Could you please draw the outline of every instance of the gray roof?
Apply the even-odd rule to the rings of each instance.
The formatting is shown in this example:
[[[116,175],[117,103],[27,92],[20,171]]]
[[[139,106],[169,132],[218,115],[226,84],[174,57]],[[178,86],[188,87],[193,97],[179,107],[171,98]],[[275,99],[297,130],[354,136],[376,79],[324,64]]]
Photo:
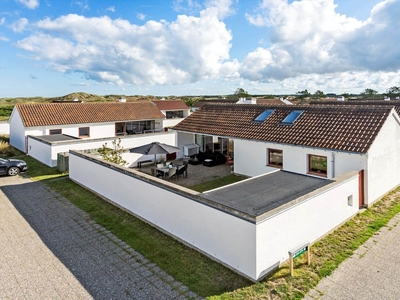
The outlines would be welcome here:
[[[75,137],[63,134],[52,134],[54,135],[49,135],[35,136],[35,138],[45,141],[50,142],[68,141],[75,140],[79,140],[80,138]]]
[[[285,207],[285,205],[294,200],[329,184],[334,181],[321,178],[317,178],[285,171],[279,171],[249,179],[230,186],[201,194],[201,196],[223,206],[255,218],[275,209]]]

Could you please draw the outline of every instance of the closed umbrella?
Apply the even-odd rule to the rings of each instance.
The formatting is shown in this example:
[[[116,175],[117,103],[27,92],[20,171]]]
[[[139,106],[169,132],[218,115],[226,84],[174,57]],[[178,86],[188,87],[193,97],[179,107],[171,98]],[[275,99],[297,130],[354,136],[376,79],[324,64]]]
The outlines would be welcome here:
[[[144,145],[129,149],[130,154],[131,153],[136,153],[140,154],[149,155],[154,154],[155,162],[156,164],[156,155],[159,154],[169,154],[174,153],[178,151],[182,151],[177,147],[173,146],[162,143],[156,142],[152,142],[152,143]]]

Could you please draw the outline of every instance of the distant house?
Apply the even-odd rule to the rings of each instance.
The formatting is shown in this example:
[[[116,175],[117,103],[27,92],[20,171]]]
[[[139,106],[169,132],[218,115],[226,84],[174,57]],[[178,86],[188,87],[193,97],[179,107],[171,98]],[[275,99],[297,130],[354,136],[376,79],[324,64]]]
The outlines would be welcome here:
[[[118,103],[57,103],[35,104],[17,104],[12,112],[9,120],[10,126],[10,145],[24,152],[28,152],[27,145],[27,136],[38,136],[58,134],[62,134],[82,139],[88,139],[110,137],[121,135],[151,132],[163,130],[162,123],[165,117],[155,105],[147,101],[140,102]]]
[[[200,100],[193,104],[192,108],[191,106],[192,111],[195,111],[202,108],[204,105],[211,104],[233,104],[237,103],[238,100],[234,99],[212,99],[208,100]]]
[[[153,100],[152,102],[161,112],[165,116],[162,127],[165,128],[171,127],[175,125],[185,118],[190,115],[190,108],[181,100]]]

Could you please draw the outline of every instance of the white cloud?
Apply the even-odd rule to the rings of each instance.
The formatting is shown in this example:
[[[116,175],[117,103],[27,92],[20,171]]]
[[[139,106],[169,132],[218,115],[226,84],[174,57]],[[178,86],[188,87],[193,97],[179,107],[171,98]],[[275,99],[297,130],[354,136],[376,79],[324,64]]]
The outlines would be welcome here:
[[[11,26],[12,30],[15,32],[20,32],[24,31],[26,27],[29,23],[28,19],[24,18],[22,18],[17,21],[14,22]]]
[[[115,7],[113,6],[111,6],[106,9],[108,11],[115,12]]]
[[[267,82],[309,74],[330,74],[342,72],[395,71],[400,69],[400,59],[399,50],[394,45],[394,41],[400,40],[400,20],[398,16],[400,12],[400,0],[385,0],[375,6],[371,12],[370,18],[364,22],[335,12],[336,5],[333,0],[312,0],[295,1],[290,3],[286,0],[264,0],[256,13],[246,16],[250,23],[257,26],[268,26],[272,32],[270,39],[272,46],[268,48],[258,48],[247,55],[242,64],[240,73],[245,79]]]
[[[0,19],[0,26],[4,24],[5,22],[5,17],[4,17]]]
[[[81,1],[74,1],[73,3],[78,6],[83,10],[88,10],[90,9],[88,4],[87,0],[83,0]]]
[[[35,8],[39,7],[39,0],[14,0],[17,2],[21,4],[30,9],[37,9]]]
[[[31,53],[34,59],[48,61],[48,66],[61,72],[76,71],[84,73],[91,79],[101,82],[113,83],[119,85],[133,85],[178,84],[196,82],[201,80],[219,77],[221,73],[235,76],[239,63],[229,61],[230,42],[232,38],[231,33],[219,19],[220,15],[219,8],[209,7],[200,13],[200,17],[195,17],[179,15],[174,22],[159,21],[149,21],[141,26],[135,25],[126,20],[119,19],[113,20],[106,16],[98,18],[89,18],[72,14],[60,17],[54,20],[47,18],[36,23],[36,32],[17,43],[17,46]]]
[[[141,13],[137,13],[136,16],[136,18],[143,21],[146,17],[147,16]]]
[[[3,37],[0,33],[0,41],[8,42],[10,39],[4,36]]]

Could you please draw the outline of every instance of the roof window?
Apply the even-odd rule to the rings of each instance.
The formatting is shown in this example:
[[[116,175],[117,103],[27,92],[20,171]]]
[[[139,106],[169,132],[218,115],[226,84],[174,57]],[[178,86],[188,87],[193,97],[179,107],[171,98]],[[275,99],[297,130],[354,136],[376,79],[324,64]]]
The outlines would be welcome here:
[[[300,110],[294,110],[296,111],[291,111],[281,123],[281,125],[292,125],[299,117],[304,111]]]
[[[271,109],[266,109],[268,110],[264,110],[256,119],[253,120],[257,122],[262,122],[266,120],[275,110]]]

